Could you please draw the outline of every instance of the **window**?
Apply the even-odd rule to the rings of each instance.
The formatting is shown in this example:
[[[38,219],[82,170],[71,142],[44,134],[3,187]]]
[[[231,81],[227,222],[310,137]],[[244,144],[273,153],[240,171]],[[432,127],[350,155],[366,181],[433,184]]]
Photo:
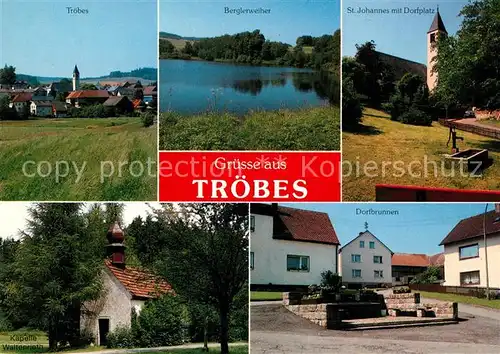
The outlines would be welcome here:
[[[436,34],[434,33],[430,35],[430,42],[433,43],[436,41]]]
[[[354,263],[360,263],[361,261],[361,255],[357,254],[352,254],[351,257],[351,262]]]
[[[352,269],[352,278],[361,278],[361,270],[359,269]]]
[[[255,231],[255,216],[252,215],[250,218],[250,231],[253,232]]]
[[[460,281],[461,285],[479,285],[480,283],[480,275],[479,271],[471,271],[469,272],[464,272],[460,273]]]
[[[365,244],[365,242],[363,241],[359,241],[359,246],[360,248],[364,248]]]
[[[459,248],[459,258],[460,260],[465,259],[479,257],[479,248],[478,244],[472,244],[474,245],[470,245],[464,246]]]
[[[373,256],[373,262],[375,263],[382,264],[382,256]]]
[[[250,252],[250,269],[253,270],[254,268],[254,252]]]
[[[374,277],[377,278],[383,278],[383,270],[375,270],[374,273]]]
[[[370,241],[369,244],[369,248],[371,249],[375,249],[375,242],[374,241]]]
[[[287,271],[309,271],[309,258],[308,256],[288,255],[287,256]]]

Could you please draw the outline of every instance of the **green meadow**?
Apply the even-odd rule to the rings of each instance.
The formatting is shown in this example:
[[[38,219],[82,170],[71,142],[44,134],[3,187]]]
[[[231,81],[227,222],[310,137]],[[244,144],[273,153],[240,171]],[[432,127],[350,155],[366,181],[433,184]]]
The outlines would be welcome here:
[[[58,119],[43,119],[20,121],[0,121],[0,200],[152,200],[156,199],[156,184],[157,126],[144,128],[139,118],[60,118]],[[147,173],[148,161],[152,166],[153,173]],[[147,172],[140,175],[141,167]]]

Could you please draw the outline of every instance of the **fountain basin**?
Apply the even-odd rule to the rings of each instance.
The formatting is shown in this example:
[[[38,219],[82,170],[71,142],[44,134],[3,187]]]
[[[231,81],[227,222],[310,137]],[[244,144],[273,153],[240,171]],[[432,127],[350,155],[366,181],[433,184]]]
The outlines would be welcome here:
[[[445,157],[447,167],[453,169],[458,167],[464,172],[471,172],[480,171],[484,169],[488,166],[489,158],[487,149],[467,149]]]

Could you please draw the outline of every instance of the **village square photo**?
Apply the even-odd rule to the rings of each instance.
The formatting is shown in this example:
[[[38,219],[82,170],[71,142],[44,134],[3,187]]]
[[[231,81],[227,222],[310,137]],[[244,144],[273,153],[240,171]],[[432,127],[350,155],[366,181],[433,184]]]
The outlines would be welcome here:
[[[251,323],[250,344],[252,353],[403,353],[499,353],[500,303],[500,204],[485,203],[255,203],[250,205],[250,311]]]
[[[157,5],[155,1],[111,2],[83,1],[50,1],[36,2],[2,1],[2,50],[0,54],[0,161],[1,179],[0,200],[156,200],[156,173],[147,173],[147,166],[154,164],[156,171],[157,137]],[[48,41],[42,41],[32,33],[39,33],[41,28]],[[15,31],[10,31],[19,23],[27,24]],[[142,174],[137,172],[139,163],[144,170]]]
[[[93,352],[110,348],[153,348],[150,353],[201,353],[205,351],[238,354],[248,353],[248,260],[249,204],[194,204],[124,203],[36,203],[0,202],[0,353],[39,353],[61,351]]]
[[[498,44],[500,3],[495,0],[453,0],[432,5],[416,1],[399,1],[367,4],[356,0],[344,0],[343,4],[342,113],[342,139],[343,167],[343,200],[350,201],[462,201],[500,200],[500,150],[499,145],[500,135],[499,66],[497,58],[500,48]]]

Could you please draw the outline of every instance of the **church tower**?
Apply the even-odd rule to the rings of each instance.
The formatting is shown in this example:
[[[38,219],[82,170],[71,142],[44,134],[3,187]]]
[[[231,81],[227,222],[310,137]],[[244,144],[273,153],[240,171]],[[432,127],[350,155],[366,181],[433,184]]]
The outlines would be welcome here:
[[[107,254],[112,264],[117,267],[124,269],[125,267],[125,250],[126,246],[124,244],[124,234],[117,220],[114,224],[112,224],[108,230],[107,237],[109,243],[107,246]]]
[[[447,36],[447,32],[439,12],[439,7],[428,32],[427,33],[427,85],[429,89],[429,93],[433,91],[437,83],[437,73],[432,71],[435,64],[433,60],[437,53],[436,42],[440,36]]]
[[[75,65],[73,73],[73,91],[75,91],[79,89],[80,83],[80,74],[78,69],[76,65]]]

